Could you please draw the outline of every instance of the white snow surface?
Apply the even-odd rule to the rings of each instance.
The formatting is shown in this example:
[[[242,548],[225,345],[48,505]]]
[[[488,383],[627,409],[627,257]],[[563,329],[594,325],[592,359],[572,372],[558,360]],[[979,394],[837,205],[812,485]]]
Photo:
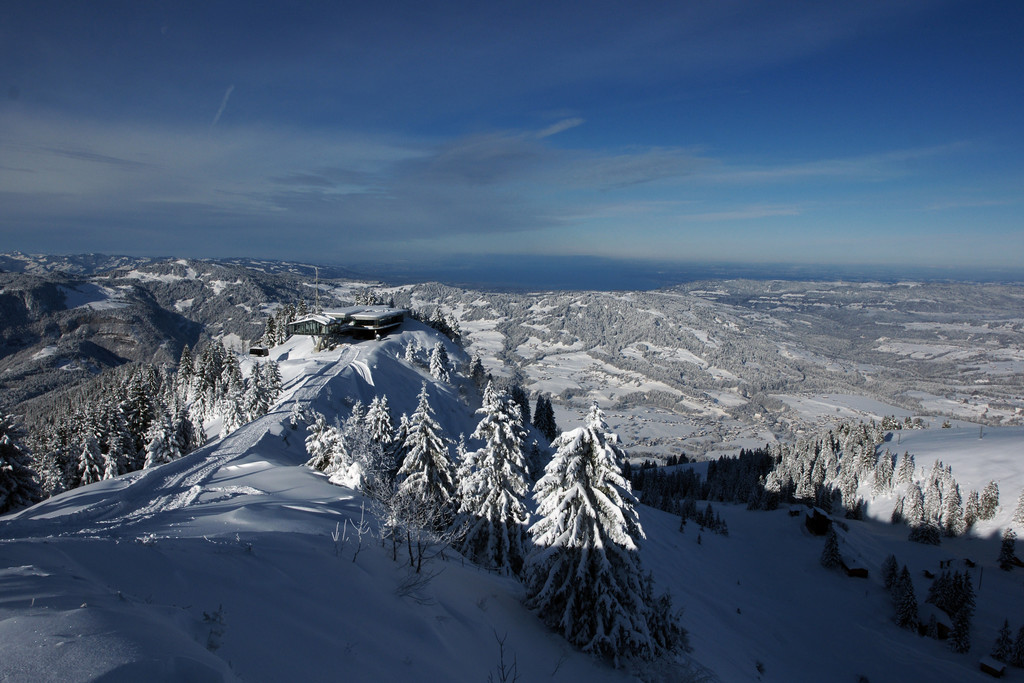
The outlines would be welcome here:
[[[414,409],[421,383],[426,380],[435,414],[450,436],[472,432],[477,419],[456,390],[401,360],[410,338],[429,349],[439,336],[413,320],[394,336],[313,354],[309,338],[295,338],[271,351],[281,367],[285,393],[269,414],[173,463],[70,491],[0,520],[0,681],[483,681],[496,671],[499,638],[505,638],[506,662],[515,657],[521,681],[631,681],[640,679],[574,650],[521,605],[522,589],[517,580],[481,571],[451,551],[426,566],[433,579],[408,591],[399,590],[411,574],[376,538],[376,522],[357,557],[353,527],[368,504],[357,491],[330,484],[324,476],[305,467],[304,429],[290,429],[292,404],[344,417],[357,399],[367,406],[377,393],[387,393],[394,417]],[[998,571],[996,537],[945,539],[939,548],[906,543],[906,528],[872,521],[854,522],[840,535],[842,551],[870,568],[870,579],[852,579],[819,566],[822,543],[784,510],[767,513],[714,503],[729,527],[729,537],[699,532],[693,522],[680,534],[679,517],[642,506],[638,509],[646,535],[641,554],[658,592],[671,591],[693,645],[692,660],[675,666],[704,667],[705,680],[742,681],[906,680],[959,681],[988,680],[976,667],[1006,617],[1016,630],[1024,614],[1024,570]],[[896,628],[893,611],[878,570],[889,551],[910,568],[921,601],[928,590],[922,570],[937,571],[939,560],[971,558],[984,570],[970,655],[954,655],[945,645]],[[1024,429],[976,429],[904,431],[899,448],[914,452],[920,469],[937,457],[951,464],[961,484],[999,479],[1004,503],[996,522],[1005,521],[1024,482]],[[685,670],[677,668],[654,680],[687,680]],[[337,551],[331,535],[339,525],[346,540]],[[450,344],[452,361],[464,362],[462,351]]]
[[[114,288],[91,283],[80,283],[73,287],[69,286],[58,286],[65,296],[65,304],[68,309],[83,308],[94,310],[108,310],[126,307],[128,304]]]

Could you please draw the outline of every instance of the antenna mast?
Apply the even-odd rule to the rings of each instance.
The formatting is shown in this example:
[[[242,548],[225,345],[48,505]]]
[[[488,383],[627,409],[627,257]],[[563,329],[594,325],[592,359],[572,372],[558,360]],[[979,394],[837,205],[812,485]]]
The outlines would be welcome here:
[[[315,274],[315,313],[320,313],[321,312],[319,300],[319,288],[318,267],[314,266]]]

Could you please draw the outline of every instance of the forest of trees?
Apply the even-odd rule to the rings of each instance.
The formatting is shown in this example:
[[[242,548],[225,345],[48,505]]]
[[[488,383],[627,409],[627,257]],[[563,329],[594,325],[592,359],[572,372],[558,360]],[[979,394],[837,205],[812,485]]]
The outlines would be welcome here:
[[[490,381],[484,389],[479,424],[471,437],[454,442],[434,418],[429,383],[423,382],[413,414],[392,419],[385,394],[374,398],[367,410],[357,403],[347,418],[334,424],[322,414],[308,416],[307,465],[328,474],[333,482],[361,488],[372,501],[381,539],[396,561],[404,555],[411,571],[420,574],[430,560],[450,546],[485,569],[521,578],[527,588],[527,604],[578,647],[618,663],[630,658],[648,660],[687,646],[669,595],[655,595],[651,576],[643,571],[637,551],[643,537],[630,484],[624,476],[625,455],[595,405],[583,427],[555,437],[549,461],[533,452],[541,447],[529,443],[530,404],[521,388]],[[555,429],[549,398],[538,396],[534,413],[545,430]],[[583,563],[592,569],[593,580],[583,580],[573,569]],[[538,518],[530,524],[530,493]],[[439,378],[431,363],[430,375]]]
[[[190,452],[207,441],[204,425],[220,419],[222,436],[268,411],[281,389],[280,371],[274,361],[253,361],[249,375],[244,377],[238,355],[218,341],[209,342],[197,359],[186,345],[177,369],[140,363],[124,365],[58,395],[46,409],[36,409],[20,431],[18,445],[24,466],[29,468],[42,498],[94,482],[169,462]],[[8,418],[4,439],[16,433]]]

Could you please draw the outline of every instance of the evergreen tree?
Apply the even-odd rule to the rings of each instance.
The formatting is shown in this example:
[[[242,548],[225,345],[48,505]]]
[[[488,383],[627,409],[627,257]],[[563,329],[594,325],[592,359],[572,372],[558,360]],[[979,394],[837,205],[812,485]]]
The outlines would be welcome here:
[[[1018,631],[1011,654],[1010,663],[1014,666],[1020,668],[1024,668],[1024,625],[1022,625]]]
[[[507,394],[500,393],[489,383],[484,394],[483,407],[477,412],[483,416],[472,437],[486,442],[482,449],[465,454],[463,472],[458,485],[460,502],[459,525],[463,531],[460,551],[475,562],[487,567],[517,574],[521,571],[525,555],[524,544],[525,527],[529,516],[524,501],[528,490],[524,443],[526,432],[522,425],[518,409]]]
[[[276,323],[274,316],[268,316],[263,336],[259,340],[262,345],[268,347],[274,347],[277,343],[278,336]]]
[[[239,380],[239,384],[232,382],[225,386],[225,393],[220,402],[219,407],[222,418],[221,437],[226,436],[248,422],[250,417],[246,409],[244,393],[244,386]]]
[[[1017,502],[1016,508],[1012,518],[1013,523],[1024,527],[1024,490],[1022,490]]]
[[[981,492],[980,503],[979,519],[984,520],[991,520],[995,515],[999,505],[999,491],[998,484],[994,481],[990,481]]]
[[[180,407],[174,414],[172,421],[173,438],[178,447],[179,451],[182,455],[189,453],[204,444],[206,437],[202,429],[197,428],[192,420],[188,411]]]
[[[510,388],[510,394],[513,401],[520,407],[522,422],[525,426],[530,424],[531,417],[528,397],[524,389],[518,384],[513,383]]]
[[[258,362],[254,362],[250,375],[245,382],[245,389],[244,396],[246,411],[251,420],[268,413],[270,404],[270,398],[266,388],[263,376],[263,365]]]
[[[938,608],[944,611],[948,611],[952,598],[952,575],[947,571],[943,571],[933,579],[928,591],[925,602],[933,604]]]
[[[147,443],[145,451],[145,457],[144,468],[147,469],[173,461],[181,456],[180,448],[174,437],[174,430],[170,420],[167,416],[163,416],[153,422],[147,434]]]
[[[420,347],[416,339],[412,338],[407,343],[405,347],[404,360],[410,365],[420,365]]]
[[[918,604],[913,584],[908,568],[904,565],[901,571],[897,582],[896,597],[896,620],[899,627],[915,630],[919,622],[918,615]]]
[[[947,536],[954,537],[960,535],[965,531],[965,527],[963,519],[963,511],[959,486],[954,482],[950,487],[947,493],[944,497],[943,506],[943,524],[944,530]]]
[[[77,482],[76,486],[84,486],[102,480],[106,467],[106,461],[100,450],[99,444],[94,435],[88,434],[84,440],[78,460]]]
[[[907,489],[906,500],[904,507],[904,517],[908,525],[915,527],[923,524],[925,518],[924,501],[921,490],[916,482],[911,482]]]
[[[963,520],[964,530],[969,531],[979,519],[980,511],[980,498],[977,490],[972,489],[968,494],[964,506]]]
[[[1004,620],[1004,624],[999,633],[991,651],[990,656],[999,661],[1006,663],[1010,662],[1012,651],[1012,642],[1011,631],[1008,620]]]
[[[621,475],[624,455],[619,448],[616,435],[608,433],[601,413],[595,404],[588,415],[585,426],[560,435],[553,445],[558,449],[535,488],[539,519],[529,530],[535,545],[524,569],[528,607],[536,610],[547,625],[558,630],[574,645],[618,662],[624,654],[650,659],[664,649],[673,649],[678,643],[661,643],[651,629],[659,614],[664,615],[671,611],[654,607],[655,600],[641,570],[638,545],[643,536],[629,482]]]
[[[893,482],[893,470],[892,455],[887,449],[878,460],[874,469],[874,478],[872,488],[873,495],[878,496],[891,490]]]
[[[999,567],[1005,571],[1010,571],[1013,567],[1015,556],[1015,548],[1016,534],[1012,527],[1008,527],[1003,530],[1000,553],[998,559]]]
[[[449,515],[455,494],[454,468],[449,455],[449,440],[444,436],[439,424],[435,421],[428,397],[427,384],[424,383],[418,398],[418,407],[409,419],[408,430],[403,447],[405,457],[398,472],[400,496],[418,500],[439,512],[442,520]]]
[[[842,563],[838,542],[838,538],[834,528],[835,527],[831,527],[828,532],[820,559],[821,565],[827,569],[836,569],[840,567]]]
[[[442,382],[450,382],[450,378],[449,367],[450,363],[448,355],[443,343],[439,341],[435,345],[431,354],[429,371],[432,377]]]
[[[942,497],[941,490],[939,486],[938,480],[933,478],[929,483],[924,492],[924,520],[929,523],[934,523],[942,520],[942,507],[941,509]]]
[[[13,416],[0,414],[0,514],[4,514],[13,510],[33,504],[43,498],[37,475],[31,467],[29,454],[19,443],[19,435]]]
[[[474,356],[471,362],[469,372],[470,377],[476,387],[481,391],[483,391],[488,380],[487,374],[484,368],[481,360],[478,356]]]
[[[539,395],[536,402],[533,424],[549,442],[553,441],[558,435],[558,430],[554,414],[553,407],[549,398],[543,395]]]
[[[187,344],[183,347],[178,366],[177,380],[179,393],[183,396],[187,396],[188,392],[191,387],[195,371],[195,362],[190,348]]]
[[[953,629],[949,636],[950,649],[957,653],[966,653],[970,650],[971,644],[970,633],[972,612],[966,605],[957,611],[953,618]]]
[[[366,419],[366,425],[372,439],[379,443],[386,452],[391,448],[394,436],[394,428],[387,396],[383,394],[374,397],[367,412]]]
[[[915,468],[914,456],[905,451],[900,461],[895,477],[895,484],[903,484],[912,482]]]
[[[305,441],[306,450],[309,458],[305,465],[319,471],[325,472],[330,468],[338,448],[338,442],[341,436],[338,429],[328,424],[324,415],[317,412],[312,417],[312,423]]]

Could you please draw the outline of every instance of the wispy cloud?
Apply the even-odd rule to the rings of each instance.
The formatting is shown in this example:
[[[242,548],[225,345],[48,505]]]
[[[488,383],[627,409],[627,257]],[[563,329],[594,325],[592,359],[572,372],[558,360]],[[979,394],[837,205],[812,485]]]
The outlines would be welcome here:
[[[582,118],[574,117],[564,119],[553,124],[537,132],[536,138],[541,139],[552,136],[581,125],[586,121]]]
[[[216,126],[225,110],[231,95],[235,87],[233,83],[227,87],[227,88],[224,94],[220,105],[211,124],[211,128]]]
[[[0,239],[10,241],[29,227],[60,226],[91,238],[90,250],[125,251],[135,239],[134,249],[173,253],[190,239],[206,250],[263,249],[262,255],[298,255],[315,243],[318,255],[410,250],[408,257],[464,241],[516,243],[516,247],[556,230],[565,245],[590,240],[594,249],[620,250],[623,231],[641,225],[651,233],[637,236],[636,248],[660,251],[657,240],[677,226],[801,216],[819,200],[803,191],[806,178],[868,177],[904,172],[906,163],[941,149],[898,150],[888,154],[788,165],[736,168],[695,148],[665,147],[564,148],[534,130],[506,130],[447,137],[385,136],[356,131],[225,125],[212,137],[204,128],[75,119],[42,115],[17,115],[0,111],[4,165],[0,170],[4,212],[0,219]],[[777,188],[768,183],[787,184],[785,198],[774,196]],[[568,129],[569,117],[543,130]]]
[[[805,207],[793,205],[754,205],[727,210],[699,213],[682,214],[678,216],[679,220],[687,222],[712,222],[750,220],[781,216],[796,216],[804,213]]]
[[[704,176],[709,180],[734,183],[768,183],[812,179],[851,179],[869,181],[881,181],[911,174],[914,163],[930,158],[949,155],[962,150],[970,145],[966,142],[955,142],[947,144],[894,150],[871,154],[840,158],[812,160],[798,163],[744,167],[740,166],[723,166]]]
[[[954,199],[935,203],[924,207],[924,211],[936,212],[960,209],[981,208],[1008,206],[1019,203],[1019,200],[999,199],[962,199],[958,200]]]

